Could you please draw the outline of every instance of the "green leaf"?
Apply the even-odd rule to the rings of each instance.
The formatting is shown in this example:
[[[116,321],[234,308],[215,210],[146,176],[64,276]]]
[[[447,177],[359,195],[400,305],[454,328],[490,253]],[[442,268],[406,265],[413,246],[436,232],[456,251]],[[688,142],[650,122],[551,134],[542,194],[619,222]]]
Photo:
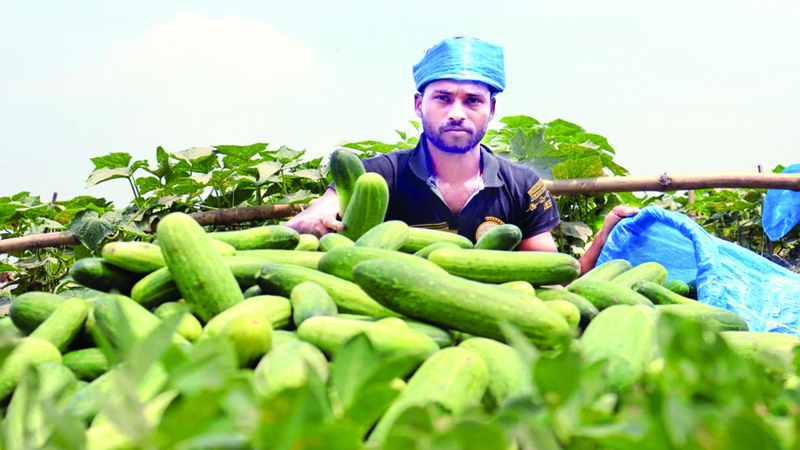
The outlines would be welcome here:
[[[218,145],[214,146],[218,153],[232,157],[232,161],[236,160],[241,161],[248,161],[254,156],[265,150],[268,145],[267,143],[257,143],[247,146],[225,145]]]
[[[557,119],[546,124],[545,137],[549,140],[559,137],[572,136],[585,131],[585,130],[576,124],[559,119]]]
[[[579,239],[583,242],[587,242],[593,233],[590,227],[581,221],[569,222],[562,221],[558,227],[558,232],[561,234]]]
[[[494,450],[505,450],[509,448],[505,438],[503,430],[495,424],[491,423],[485,423],[474,420],[460,420],[451,428],[434,437],[432,448],[441,449],[455,449]]]
[[[88,188],[106,181],[119,178],[128,178],[132,175],[130,169],[126,167],[119,168],[101,168],[92,172],[87,179],[85,187]]]
[[[116,152],[118,153],[113,153],[100,157],[95,157],[91,159],[95,166],[95,171],[105,168],[111,169],[122,168],[127,168],[132,158],[130,154],[122,152]]]
[[[162,185],[159,179],[153,176],[146,177],[140,177],[136,179],[136,184],[139,191],[140,195],[150,192],[154,191],[162,187]]]
[[[215,150],[211,147],[193,147],[188,149],[174,153],[171,156],[180,161],[183,161],[191,166],[197,161],[207,158],[213,155]]]
[[[306,203],[312,199],[319,197],[319,195],[314,194],[307,190],[299,190],[299,191],[281,196],[276,203],[287,204]]]
[[[14,266],[0,261],[0,272],[18,272],[18,268]]]
[[[505,124],[507,128],[531,128],[541,124],[539,121],[531,117],[522,115],[518,115],[516,116],[507,116],[500,119],[500,123]]]
[[[583,157],[579,159],[572,159],[561,162],[552,166],[552,173],[555,179],[582,178],[598,177],[603,176],[603,165],[601,159],[596,154],[593,156]]]
[[[277,173],[281,170],[282,166],[279,162],[273,161],[269,161],[254,165],[252,168],[258,170],[258,179],[262,184],[267,181],[268,178]]]
[[[277,159],[283,164],[287,164],[300,158],[306,151],[297,151],[285,146],[281,146],[276,154]]]
[[[534,380],[545,401],[550,405],[557,407],[565,403],[578,388],[581,366],[580,354],[576,351],[567,349],[554,356],[546,355],[539,358],[534,365]]]
[[[309,179],[313,181],[317,181],[323,178],[323,174],[319,170],[315,169],[306,169],[302,170],[296,171],[290,175],[296,176],[294,177]]]
[[[107,236],[115,234],[115,226],[108,220],[101,217],[96,211],[88,210],[78,213],[68,228],[83,245],[97,253],[99,243]]]

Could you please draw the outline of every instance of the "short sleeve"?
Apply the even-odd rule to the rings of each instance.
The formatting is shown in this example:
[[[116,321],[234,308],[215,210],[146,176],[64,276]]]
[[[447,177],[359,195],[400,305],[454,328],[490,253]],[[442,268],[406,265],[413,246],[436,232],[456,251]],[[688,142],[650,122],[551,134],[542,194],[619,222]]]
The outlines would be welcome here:
[[[521,186],[525,189],[518,201],[519,221],[518,225],[522,232],[523,239],[548,231],[560,223],[559,215],[554,197],[547,189],[544,183],[532,170],[525,178],[525,183]]]

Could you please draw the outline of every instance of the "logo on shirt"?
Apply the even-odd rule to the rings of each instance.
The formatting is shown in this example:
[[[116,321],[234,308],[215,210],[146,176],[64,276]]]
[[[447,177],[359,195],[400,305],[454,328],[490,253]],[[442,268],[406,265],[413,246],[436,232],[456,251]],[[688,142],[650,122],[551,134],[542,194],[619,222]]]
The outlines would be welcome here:
[[[528,212],[537,210],[540,206],[546,211],[552,207],[552,200],[542,180],[538,180],[527,192],[530,199],[530,205],[526,212]]]
[[[485,217],[485,221],[478,226],[476,232],[476,242],[488,231],[493,228],[499,225],[503,225],[505,223],[497,217],[490,216]]]

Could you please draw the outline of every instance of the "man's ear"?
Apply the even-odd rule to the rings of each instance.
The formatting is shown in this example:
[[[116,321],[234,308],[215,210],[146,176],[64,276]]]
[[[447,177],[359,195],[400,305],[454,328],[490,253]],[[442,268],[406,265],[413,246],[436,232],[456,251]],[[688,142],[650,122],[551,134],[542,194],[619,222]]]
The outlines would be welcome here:
[[[422,112],[421,108],[422,98],[422,94],[419,93],[415,93],[414,98],[414,102],[415,112],[418,117],[422,118]]]
[[[490,101],[490,111],[489,120],[490,122],[493,118],[495,111],[496,102],[496,98],[491,98]]]

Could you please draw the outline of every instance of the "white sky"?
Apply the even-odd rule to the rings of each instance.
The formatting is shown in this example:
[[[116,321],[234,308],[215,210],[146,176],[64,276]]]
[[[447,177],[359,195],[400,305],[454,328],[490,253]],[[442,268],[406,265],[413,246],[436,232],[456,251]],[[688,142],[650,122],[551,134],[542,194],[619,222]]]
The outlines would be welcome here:
[[[616,161],[636,175],[747,171],[800,162],[795,143],[800,124],[800,2],[792,0],[562,1],[355,1],[98,1],[0,1],[0,197],[27,190],[46,201],[57,191],[61,200],[83,195],[111,198],[120,209],[133,198],[128,185],[119,179],[84,190],[84,183],[93,167],[89,158],[122,151],[155,163],[155,148],[160,145],[171,152],[198,146],[263,142],[308,150],[309,158],[329,154],[340,142],[370,139],[395,142],[395,128],[409,131],[408,120],[414,120],[412,67],[429,47],[446,37],[468,34],[505,47],[507,88],[498,98],[496,117],[525,114],[547,122],[561,117],[607,138],[617,151]]]

